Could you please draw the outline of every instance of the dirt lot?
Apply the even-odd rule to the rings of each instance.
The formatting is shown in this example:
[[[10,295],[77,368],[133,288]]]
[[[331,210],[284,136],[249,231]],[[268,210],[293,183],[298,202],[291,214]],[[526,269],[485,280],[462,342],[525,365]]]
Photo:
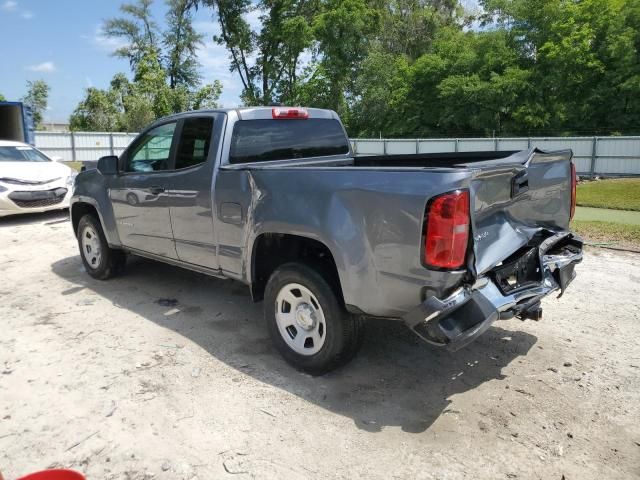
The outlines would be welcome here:
[[[425,346],[401,325],[371,321],[363,349],[352,364],[328,376],[315,378],[296,372],[281,360],[267,340],[260,304],[252,304],[245,286],[138,259],[131,259],[125,276],[106,282],[95,281],[83,272],[67,218],[59,213],[0,220],[0,319],[0,468],[8,478],[49,466],[68,466],[82,471],[92,479],[352,478],[471,479],[639,479],[640,473],[640,256],[590,249],[572,288],[562,300],[547,299],[542,322],[502,321],[468,348],[453,354]],[[178,299],[174,307],[159,299]]]

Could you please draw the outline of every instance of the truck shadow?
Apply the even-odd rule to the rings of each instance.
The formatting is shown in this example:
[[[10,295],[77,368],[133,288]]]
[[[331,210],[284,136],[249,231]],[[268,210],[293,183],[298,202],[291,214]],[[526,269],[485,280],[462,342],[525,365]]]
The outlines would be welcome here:
[[[428,346],[418,339],[400,323],[374,320],[369,322],[363,347],[358,356],[346,367],[322,377],[314,377],[298,372],[286,364],[271,345],[262,317],[262,304],[252,304],[247,288],[240,283],[212,278],[178,268],[133,257],[129,259],[126,273],[117,279],[105,282],[93,280],[83,270],[79,257],[69,257],[52,263],[53,272],[75,285],[62,294],[81,295],[87,290],[97,293],[114,304],[175,332],[194,342],[220,361],[262,382],[285,390],[330,411],[351,418],[358,428],[371,432],[381,431],[384,427],[396,426],[407,432],[417,433],[425,431],[442,413],[457,413],[448,409],[452,396],[478,387],[488,381],[506,379],[501,370],[531,349],[538,338],[527,333],[493,327],[474,343],[455,353]],[[164,306],[172,301],[158,303],[158,299],[177,299],[177,306]]]

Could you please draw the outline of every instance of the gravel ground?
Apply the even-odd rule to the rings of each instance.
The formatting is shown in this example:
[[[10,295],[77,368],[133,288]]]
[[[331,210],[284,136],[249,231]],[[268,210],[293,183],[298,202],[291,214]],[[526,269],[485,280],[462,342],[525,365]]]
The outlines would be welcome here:
[[[561,300],[546,299],[542,322],[500,321],[475,343],[453,354],[424,345],[400,324],[370,321],[364,347],[355,361],[339,371],[317,379],[298,372],[283,362],[271,346],[262,319],[261,304],[252,304],[244,286],[140,259],[131,258],[124,276],[103,283],[84,274],[66,216],[58,213],[0,220],[0,319],[0,468],[8,479],[45,467],[64,466],[80,470],[92,479],[355,478],[468,479],[639,479],[640,473],[640,255],[589,250],[573,285]]]

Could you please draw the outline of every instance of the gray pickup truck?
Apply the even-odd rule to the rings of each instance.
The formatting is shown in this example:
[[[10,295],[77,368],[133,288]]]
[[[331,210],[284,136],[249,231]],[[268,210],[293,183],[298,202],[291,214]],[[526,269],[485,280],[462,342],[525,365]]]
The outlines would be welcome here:
[[[575,204],[576,177],[571,151],[482,152],[356,157],[337,114],[328,110],[281,107],[260,107],[190,112],[161,119],[140,134],[120,157],[101,157],[96,168],[78,174],[70,207],[72,223],[86,271],[94,278],[107,279],[123,270],[127,253],[142,256],[217,277],[232,278],[248,285],[254,301],[264,300],[265,319],[273,343],[289,363],[312,374],[326,373],[352,358],[361,343],[365,318],[375,317],[402,321],[426,342],[455,350],[475,339],[499,318],[540,319],[542,298],[557,290],[561,295],[575,276],[574,266],[582,260],[582,241],[568,230]]]

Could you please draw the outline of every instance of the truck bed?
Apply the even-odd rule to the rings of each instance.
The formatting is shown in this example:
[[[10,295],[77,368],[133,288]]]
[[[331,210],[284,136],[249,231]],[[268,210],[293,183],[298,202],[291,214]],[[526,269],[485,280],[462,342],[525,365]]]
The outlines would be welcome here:
[[[527,156],[528,151],[482,151],[480,152],[461,152],[439,153],[425,153],[393,155],[365,156],[356,156],[353,160],[353,165],[357,167],[444,167],[467,166],[470,164],[480,162],[490,162],[495,163],[495,160],[509,159],[514,163],[521,163],[523,158]]]

